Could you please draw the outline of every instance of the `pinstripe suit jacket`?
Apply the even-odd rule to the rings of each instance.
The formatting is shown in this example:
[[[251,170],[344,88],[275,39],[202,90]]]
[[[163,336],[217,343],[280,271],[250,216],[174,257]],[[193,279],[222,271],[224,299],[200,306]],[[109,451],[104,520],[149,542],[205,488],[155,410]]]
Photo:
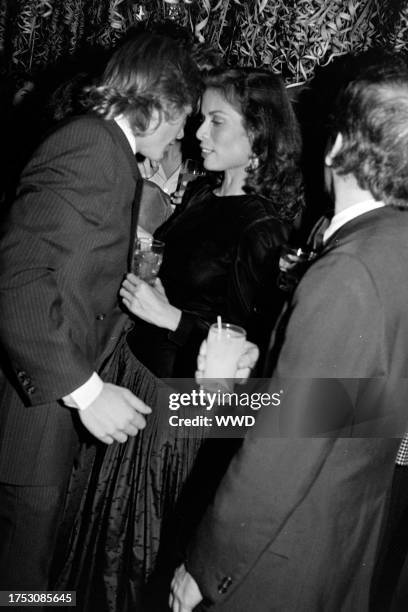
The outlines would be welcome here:
[[[60,399],[84,383],[98,367],[102,353],[114,344],[126,318],[119,307],[117,296],[121,281],[127,269],[132,230],[138,207],[136,192],[140,177],[135,159],[126,137],[116,123],[85,115],[66,122],[49,135],[33,155],[22,175],[17,198],[1,233],[0,278],[0,336],[4,366],[0,382],[0,481],[18,484],[52,484],[58,482],[70,459],[75,438],[72,411],[61,404]]]

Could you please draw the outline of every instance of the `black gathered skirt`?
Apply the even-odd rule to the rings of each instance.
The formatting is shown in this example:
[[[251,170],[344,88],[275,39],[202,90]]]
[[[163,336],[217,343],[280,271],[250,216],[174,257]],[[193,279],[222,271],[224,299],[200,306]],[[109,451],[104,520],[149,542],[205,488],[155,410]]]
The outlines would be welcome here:
[[[198,504],[196,513],[193,506],[198,499],[193,487],[189,493],[189,481],[200,450],[205,432],[194,428],[190,437],[178,437],[179,430],[168,426],[168,405],[157,406],[158,380],[131,353],[124,334],[102,377],[106,381],[115,383],[130,389],[149,406],[155,407],[151,415],[147,416],[147,427],[123,444],[115,443],[109,446],[91,440],[83,443],[70,482],[54,568],[54,589],[69,589],[77,591],[77,610],[114,612],[148,610],[167,610],[169,582],[175,565],[181,561],[182,540],[188,538],[190,522],[192,528],[199,518]],[[197,484],[201,479],[197,476],[191,480]]]

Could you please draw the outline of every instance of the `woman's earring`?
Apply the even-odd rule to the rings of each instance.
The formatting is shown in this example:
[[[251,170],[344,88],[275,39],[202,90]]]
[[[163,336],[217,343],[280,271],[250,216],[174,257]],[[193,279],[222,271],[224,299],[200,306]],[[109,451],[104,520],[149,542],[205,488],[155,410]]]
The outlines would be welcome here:
[[[254,154],[252,154],[249,159],[249,164],[247,169],[252,171],[256,171],[259,167],[259,158]]]

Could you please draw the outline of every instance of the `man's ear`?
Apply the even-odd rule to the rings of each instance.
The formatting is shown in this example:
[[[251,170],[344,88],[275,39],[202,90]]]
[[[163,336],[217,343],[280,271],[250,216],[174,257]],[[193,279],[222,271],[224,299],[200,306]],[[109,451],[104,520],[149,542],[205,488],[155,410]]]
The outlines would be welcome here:
[[[328,150],[328,151],[325,156],[325,165],[330,167],[332,164],[334,158],[340,151],[342,147],[343,143],[343,138],[341,133],[339,132],[336,137],[334,143]]]

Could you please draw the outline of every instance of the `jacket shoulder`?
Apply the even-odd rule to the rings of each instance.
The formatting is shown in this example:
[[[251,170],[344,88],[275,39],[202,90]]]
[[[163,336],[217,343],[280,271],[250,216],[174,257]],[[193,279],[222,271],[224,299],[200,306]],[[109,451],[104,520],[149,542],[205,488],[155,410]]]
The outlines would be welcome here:
[[[89,142],[90,144],[95,141],[112,140],[112,130],[110,129],[109,122],[92,115],[81,116],[70,118],[59,123],[48,132],[45,137],[43,143],[58,141],[63,140],[68,143],[72,140],[79,141]]]

